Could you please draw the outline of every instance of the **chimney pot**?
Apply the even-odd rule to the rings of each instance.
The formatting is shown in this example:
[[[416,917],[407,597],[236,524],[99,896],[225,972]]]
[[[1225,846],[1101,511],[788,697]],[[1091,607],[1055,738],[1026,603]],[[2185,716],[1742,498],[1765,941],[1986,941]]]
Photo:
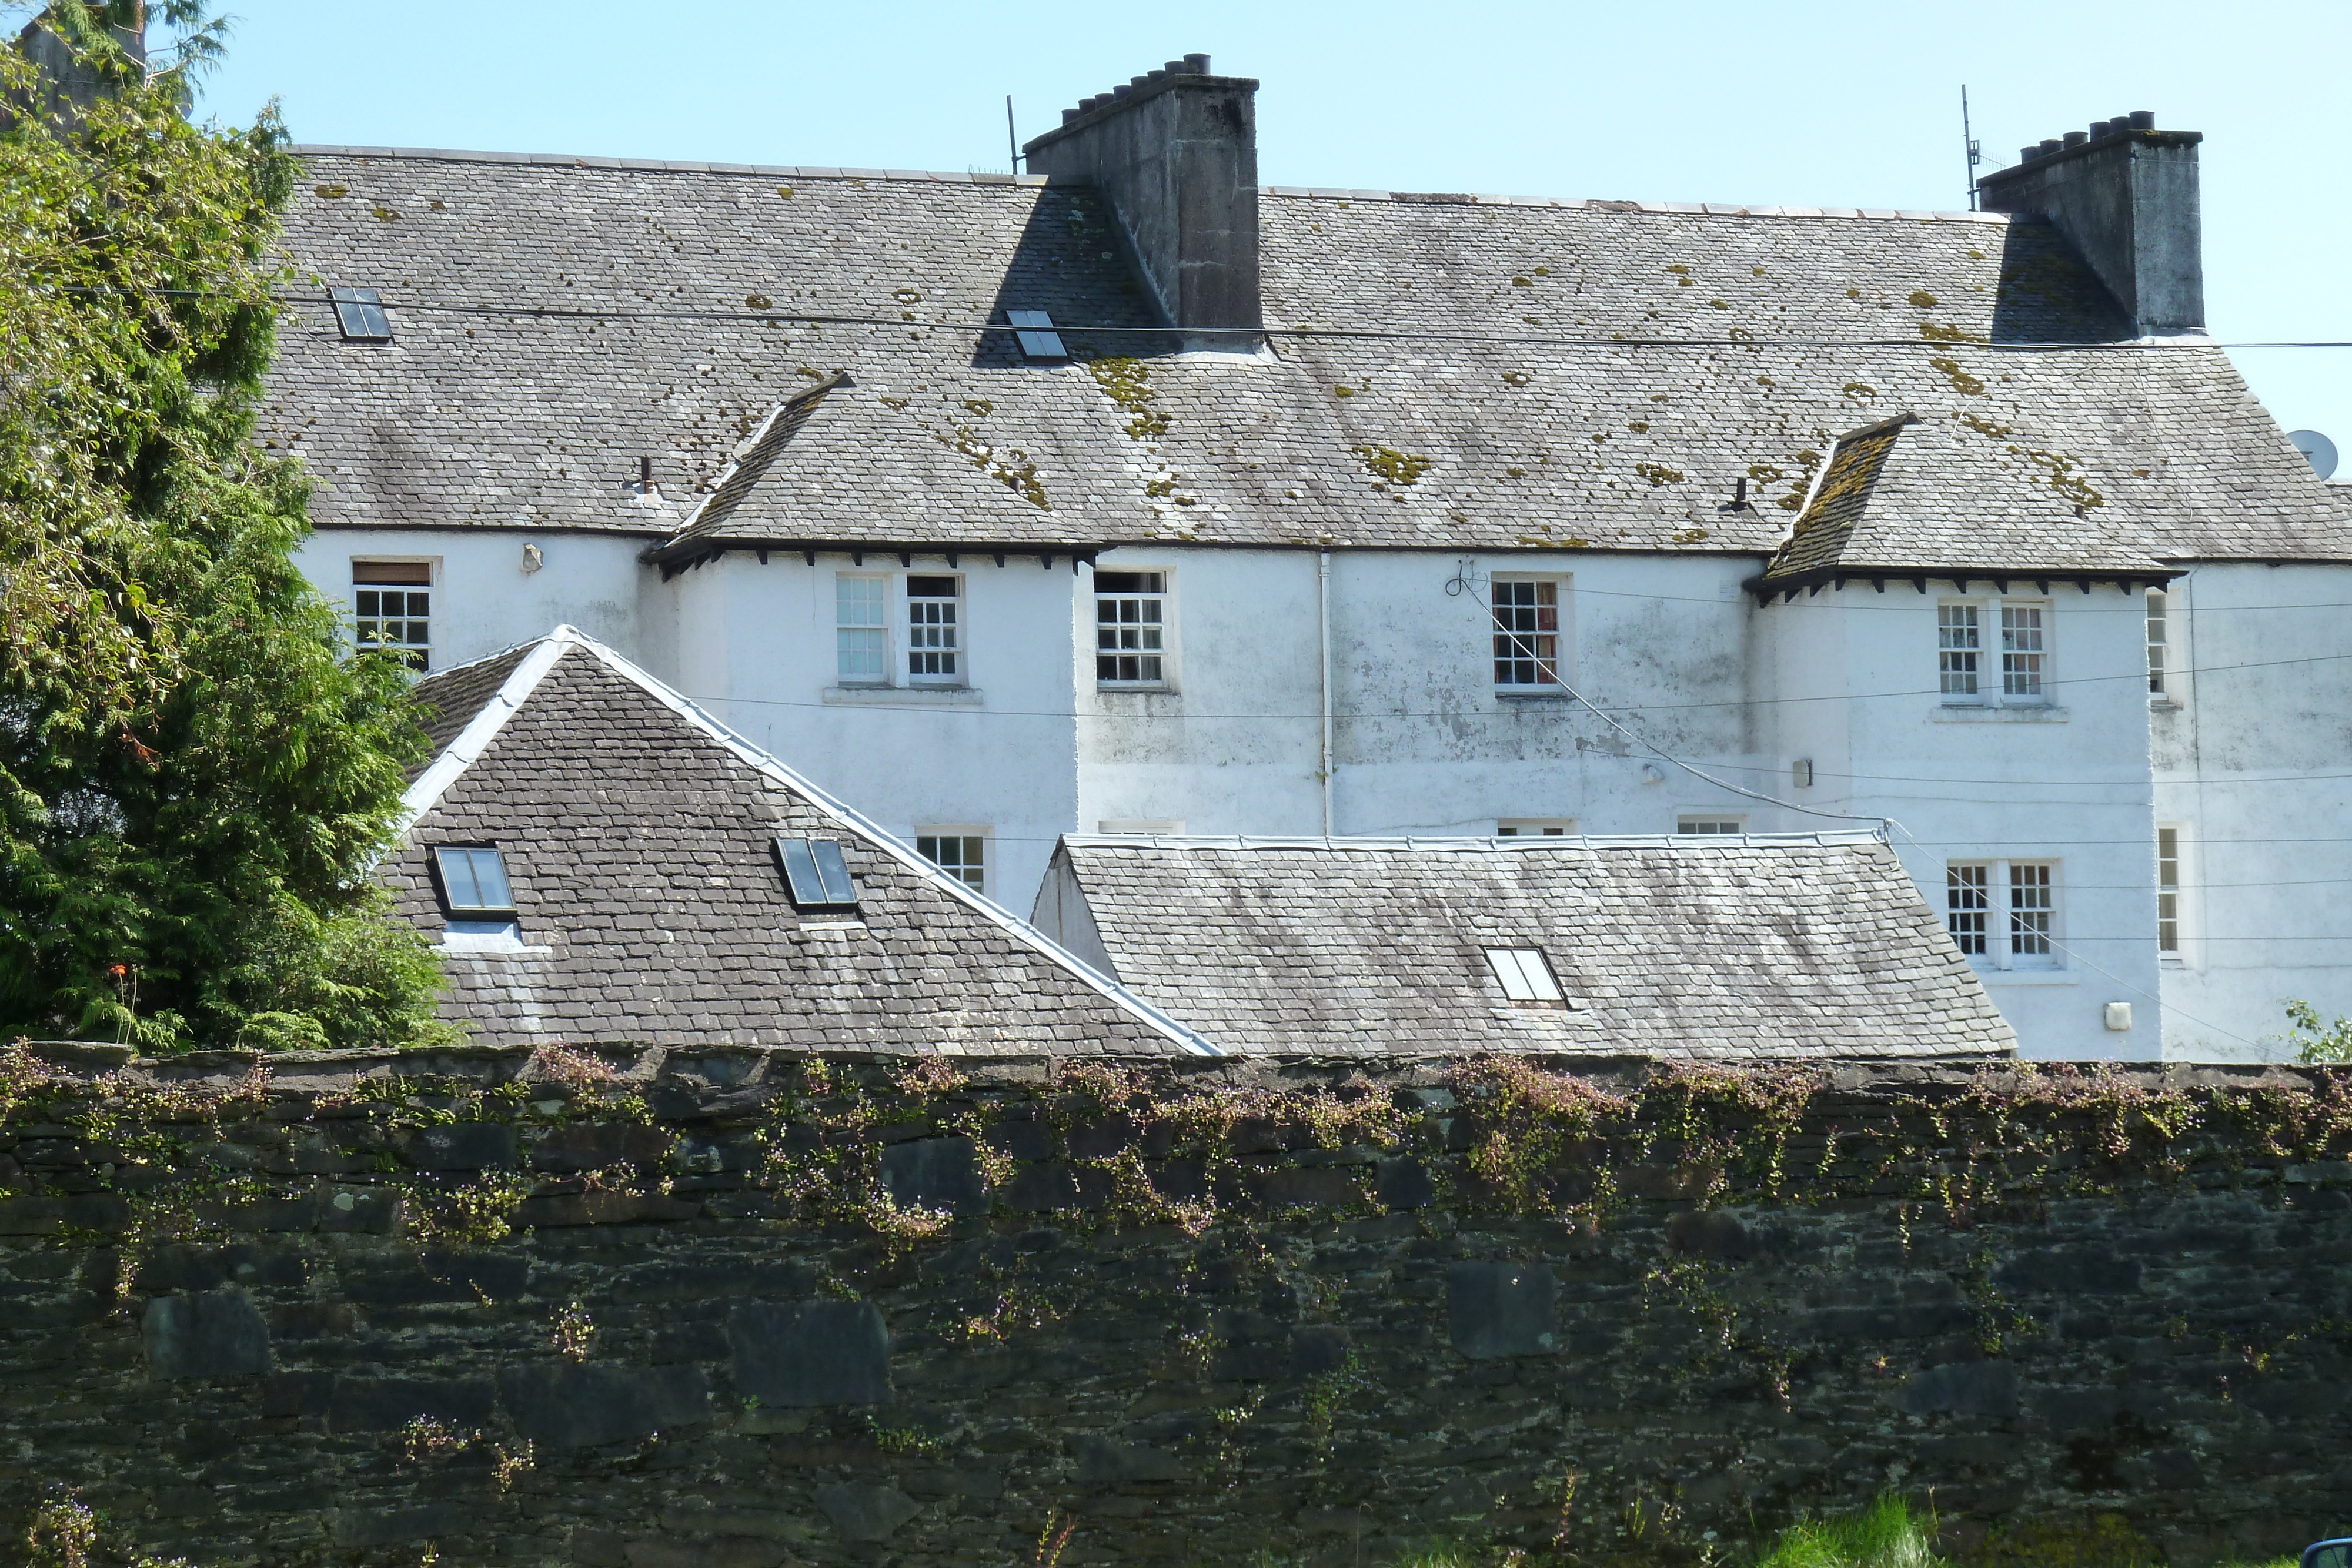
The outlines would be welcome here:
[[[2091,122],[2087,134],[2091,140],[2103,140],[2110,134],[2112,122],[2105,120]]]
[[[1129,88],[1139,88],[1149,83],[1153,78],[1149,75],[1139,75],[1129,78]]]
[[[1152,82],[1156,82],[1165,79],[1169,74],[1163,68],[1148,73],[1146,78],[1138,79]]]
[[[1191,74],[1191,68],[1186,60],[1179,58],[1166,62],[1161,69],[1165,73],[1169,75]]]
[[[1134,88],[1129,84],[1120,84],[1114,87],[1109,97],[1114,100],[1122,100],[1131,96]]]
[[[2142,110],[2133,112],[2128,116],[2131,128],[2135,130],[2151,130],[2155,128],[2155,116],[2153,111]]]
[[[2063,140],[2063,147],[2070,149],[2081,146],[2086,143],[2089,138],[2087,131],[2073,131],[2064,133]]]
[[[2063,144],[2059,139],[2044,139],[2039,145],[2039,150],[2043,156],[2061,151]]]
[[[1072,122],[1079,116],[1081,110],[1074,108],[1062,110],[1062,123],[1066,125]]]
[[[2043,149],[2039,143],[2020,148],[2019,160],[2021,163],[2030,162],[2042,155]]]
[[[1184,57],[1184,63],[1192,74],[1209,74],[1211,56],[1204,53],[1188,53]]]

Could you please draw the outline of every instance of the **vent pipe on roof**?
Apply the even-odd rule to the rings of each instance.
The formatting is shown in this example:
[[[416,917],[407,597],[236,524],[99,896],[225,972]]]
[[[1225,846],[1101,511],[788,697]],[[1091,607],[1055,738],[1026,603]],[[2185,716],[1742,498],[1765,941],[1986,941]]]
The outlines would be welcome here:
[[[2201,331],[2205,324],[2202,295],[2201,226],[2197,150],[2202,133],[2158,130],[2153,113],[2141,110],[2021,150],[2020,163],[1982,177],[1978,183],[1984,210],[2044,216],[2069,240],[2134,321],[2137,336]]]
[[[1023,150],[1029,172],[1096,186],[1111,206],[1148,284],[1167,321],[1196,347],[1254,349],[1261,315],[1254,78],[1211,76],[1206,54],[1191,54],[1064,111],[1062,125],[1027,142]]]

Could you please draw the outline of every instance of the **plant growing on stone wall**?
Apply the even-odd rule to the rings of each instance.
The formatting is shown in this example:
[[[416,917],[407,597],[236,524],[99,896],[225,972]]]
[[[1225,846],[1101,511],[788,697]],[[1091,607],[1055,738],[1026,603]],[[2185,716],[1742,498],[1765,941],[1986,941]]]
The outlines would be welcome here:
[[[103,1517],[82,1502],[74,1490],[60,1489],[53,1491],[35,1511],[23,1539],[26,1552],[26,1568],[97,1568],[104,1558],[131,1568],[194,1568],[184,1558],[165,1560],[113,1549]]]
[[[511,1234],[513,1215],[535,1186],[530,1177],[516,1173],[492,1170],[467,1183],[446,1186],[421,1181],[404,1183],[403,1214],[408,1234],[416,1240],[461,1248],[488,1246]]]
[[[551,1343],[560,1355],[575,1362],[587,1360],[597,1331],[592,1317],[581,1301],[574,1300],[559,1309],[551,1330]]]

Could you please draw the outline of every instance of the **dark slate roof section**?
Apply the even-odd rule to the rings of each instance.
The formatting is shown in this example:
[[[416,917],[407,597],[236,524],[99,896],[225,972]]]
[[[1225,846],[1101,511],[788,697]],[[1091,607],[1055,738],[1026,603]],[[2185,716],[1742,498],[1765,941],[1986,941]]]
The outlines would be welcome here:
[[[746,1045],[958,1054],[1217,1051],[722,728],[673,692],[568,627],[531,645],[466,731],[410,790],[404,839],[380,872],[403,914],[438,938],[449,987],[443,1011],[483,1044],[544,1042]],[[520,915],[519,936],[448,931],[432,888],[426,855],[444,843],[494,844],[502,851]],[[779,834],[837,839],[861,895],[857,915],[796,914],[771,848]]]
[[[1242,1035],[1280,1051],[1380,1054],[1444,1041],[1454,1051],[1537,1051],[1751,1058],[1994,1058],[2014,1052],[2014,1037],[1890,848],[1867,833],[1617,839],[1261,841],[1066,837],[1041,894],[1036,919],[1084,950],[1094,943],[1123,982],[1213,1036]],[[1513,1006],[1489,970],[1486,949],[1541,946],[1573,1008]]]
[[[343,343],[323,301],[286,310],[263,434],[308,463],[323,526],[560,528],[674,535],[746,439],[798,388],[842,367],[854,378],[782,446],[726,528],[730,538],[812,531],[889,545],[993,543],[1018,518],[1022,539],[1441,549],[1595,549],[1771,555],[1837,434],[1893,408],[1915,411],[1955,467],[1921,473],[1922,501],[1966,519],[1991,466],[2060,507],[2031,536],[2049,555],[2352,559],[2352,508],[2316,479],[2215,347],[2109,348],[2128,329],[2111,299],[2044,222],[1989,214],[1894,214],[1272,191],[1259,204],[1267,324],[1392,337],[1279,337],[1259,356],[1171,353],[1094,193],[1035,181],[314,148],[286,237],[303,274],[382,289],[398,335],[392,344]],[[871,492],[877,466],[937,463],[957,454],[980,488],[933,519]],[[1026,364],[1006,334],[973,328],[1025,308],[1049,309],[1075,352],[1066,364]],[[1961,531],[1972,564],[1993,566],[2010,537]],[[641,455],[653,455],[660,497],[635,493]],[[1727,508],[1742,476],[1758,505]]]
[[[425,770],[433,759],[446,752],[470,723],[495,696],[530,651],[527,644],[425,677],[412,689],[412,695],[420,707],[420,727],[432,743],[432,755],[411,770],[412,780]]]
[[[2025,449],[2011,439],[2014,431],[1987,422],[1955,431],[1925,427],[1907,412],[1840,436],[1788,543],[1776,555],[1758,586],[1767,593],[1854,576],[1912,574],[1922,585],[1929,576],[1963,575],[1994,560],[1994,571],[2062,579],[2161,582],[2177,574],[2123,539],[2128,525],[2105,514],[2102,497],[2053,454]]]

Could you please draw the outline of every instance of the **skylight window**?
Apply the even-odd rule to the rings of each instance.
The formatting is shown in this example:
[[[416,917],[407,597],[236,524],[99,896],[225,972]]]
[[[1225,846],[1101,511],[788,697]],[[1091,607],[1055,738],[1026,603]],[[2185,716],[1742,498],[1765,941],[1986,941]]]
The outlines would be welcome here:
[[[338,287],[329,289],[338,316],[342,337],[345,340],[387,342],[393,340],[393,332],[377,290],[372,288]]]
[[[1029,360],[1059,360],[1067,358],[1067,350],[1048,312],[1031,310],[1008,310],[1008,323],[1017,329],[1015,336],[1022,353]]]
[[[1521,1006],[1565,1008],[1567,1001],[1541,948],[1493,948],[1485,953],[1491,968],[1509,1001]]]
[[[803,911],[855,911],[859,899],[837,840],[778,837],[774,841],[774,852],[784,874],[793,904]]]
[[[499,850],[485,846],[442,846],[434,851],[439,888],[446,915],[455,921],[510,920],[516,917],[514,902]]]

